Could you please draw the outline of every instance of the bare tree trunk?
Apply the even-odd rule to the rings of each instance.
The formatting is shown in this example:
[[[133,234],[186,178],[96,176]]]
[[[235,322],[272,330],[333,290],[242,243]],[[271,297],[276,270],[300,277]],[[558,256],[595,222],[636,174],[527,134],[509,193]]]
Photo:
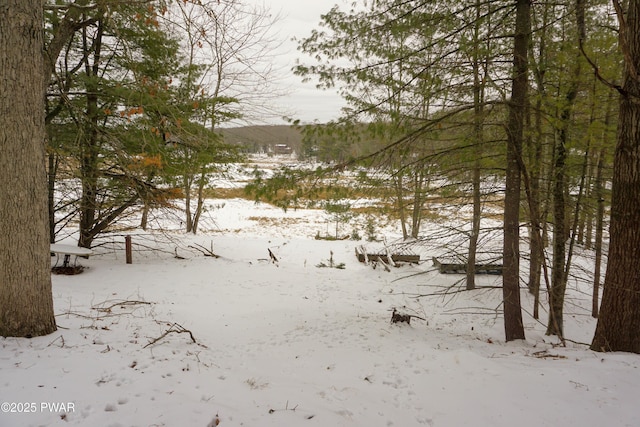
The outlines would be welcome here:
[[[531,232],[530,235],[530,252],[529,271],[528,288],[530,293],[534,295],[534,300],[533,315],[534,319],[539,319],[539,305],[540,295],[541,273],[544,250],[544,243],[541,234],[542,225],[540,215],[530,211],[531,224],[529,228]],[[530,172],[531,170],[530,189],[531,203],[539,213],[540,199],[540,187],[541,167],[543,151],[542,148],[542,102],[539,98],[536,103],[535,124],[535,137],[530,152]]]
[[[41,0],[4,0],[0,5],[0,147],[0,192],[2,199],[0,206],[0,296],[0,336],[23,337],[46,335],[56,330],[51,286],[47,197],[47,185],[45,153],[43,34],[43,10]]]
[[[595,256],[594,279],[592,303],[592,317],[597,318],[599,310],[599,293],[601,278],[601,267],[603,250],[602,249],[603,233],[604,211],[603,176],[605,148],[602,148],[599,153],[594,192],[597,201],[597,205],[595,239]]]
[[[563,107],[560,114],[560,124],[559,137],[556,145],[554,165],[553,212],[554,224],[553,243],[552,278],[551,292],[549,296],[550,302],[550,313],[546,334],[563,337],[563,312],[567,278],[566,257],[566,250],[565,246],[569,235],[566,214],[566,190],[567,186],[566,177],[567,144],[569,140],[569,128],[573,110],[573,106],[578,93],[579,78],[581,73],[581,59],[579,50],[576,50],[573,69],[568,83],[569,87],[565,96]],[[585,39],[584,0],[576,0],[576,20],[578,32],[577,36],[579,44]]]
[[[514,42],[514,66],[511,99],[509,105],[507,128],[507,157],[504,218],[503,277],[503,304],[506,342],[525,338],[520,299],[519,274],[519,220],[521,177],[520,163],[523,139],[526,108],[528,93],[528,49],[530,33],[530,22],[531,0],[517,0],[516,7],[516,24]]]
[[[584,159],[578,193],[576,201],[573,220],[566,261],[564,277],[566,282],[571,268],[576,241],[577,231],[579,220],[579,215],[581,211],[586,210],[583,206],[583,194],[586,192],[585,185],[589,159],[591,155],[590,152],[590,143],[588,143],[584,157]]]
[[[392,178],[396,190],[397,208],[400,219],[403,236],[403,239],[408,239],[409,235],[407,228],[405,213],[404,196],[403,182],[402,171]]]
[[[104,28],[103,22],[99,20],[94,42],[90,45],[86,29],[83,32],[83,49],[87,59],[93,51],[93,64],[90,64],[88,58],[86,62],[85,71],[87,75],[86,116],[86,125],[81,139],[80,162],[82,193],[80,203],[80,231],[78,246],[90,248],[95,235],[92,231],[96,220],[97,192],[99,173],[99,147],[98,118],[99,114],[98,101],[98,95],[99,91],[97,83],[91,79],[96,79],[101,65],[101,47]]]
[[[476,0],[475,6],[476,10],[474,33],[473,71],[474,79],[474,85],[473,89],[474,99],[474,121],[473,125],[474,147],[474,159],[472,175],[472,188],[473,210],[472,225],[469,239],[466,276],[466,289],[469,290],[475,289],[475,267],[477,255],[477,251],[481,222],[481,177],[480,168],[481,148],[484,138],[483,126],[484,114],[484,84],[480,74],[481,70],[480,48],[481,5],[480,0]]]
[[[587,215],[586,213],[591,210],[589,205],[592,167],[592,151],[591,147],[593,138],[592,134],[589,134],[586,147],[581,171],[578,195],[576,199],[568,253],[565,269],[565,282],[571,268],[574,250],[576,243],[584,243],[584,240],[581,241],[580,230],[584,229]],[[595,87],[592,92],[594,100],[591,104],[592,111],[589,123],[590,128],[595,120],[594,112],[596,108],[595,103]],[[582,240],[584,237],[584,233],[582,233]]]
[[[481,200],[480,177],[480,166],[478,154],[475,159],[472,179],[473,193],[473,212],[471,233],[469,238],[468,253],[468,258],[466,274],[466,289],[469,290],[475,289],[475,267],[477,256],[477,252],[481,221]],[[480,141],[476,142],[479,148]]]
[[[429,188],[428,173],[425,169],[427,165],[423,162],[420,162],[416,167],[414,174],[414,192],[412,213],[411,236],[413,238],[418,238],[420,230],[422,218],[422,212],[428,189]]]
[[[586,188],[585,203],[582,210],[583,214],[581,220],[580,229],[584,231],[581,239],[580,233],[578,239],[580,243],[584,244],[585,249],[591,249],[593,244],[593,233],[594,211],[594,197],[593,193],[594,181],[594,175],[596,172],[597,157],[592,154],[589,163],[589,169]]]
[[[625,59],[623,82],[620,92],[620,104],[617,139],[613,171],[609,256],[604,286],[601,308],[591,349],[597,351],[624,351],[640,353],[640,269],[637,256],[640,252],[640,133],[637,128],[640,121],[640,20],[640,0],[629,0],[626,17],[618,1],[614,1],[620,24],[620,47]]]
[[[200,176],[198,181],[197,200],[196,210],[193,216],[193,220],[191,232],[196,235],[199,223],[199,220],[203,211],[204,203],[204,189],[206,182],[206,166],[202,166],[201,169]]]
[[[567,236],[566,223],[565,189],[566,185],[566,141],[568,137],[568,123],[570,111],[565,110],[562,114],[561,120],[564,124],[556,141],[554,150],[552,206],[553,220],[553,233],[552,244],[553,248],[552,265],[551,292],[549,296],[550,308],[546,334],[563,336],[563,310],[566,285],[565,278],[565,258],[566,252],[565,245]],[[567,98],[566,102],[574,102]]]
[[[185,194],[184,193],[185,201],[185,212],[186,228],[186,232],[191,232],[193,227],[193,220],[191,212],[191,181],[186,172],[183,177],[183,187]]]
[[[48,182],[48,210],[49,232],[49,239],[51,243],[55,243],[55,187],[58,165],[58,158],[56,154],[50,153],[48,156],[48,168],[47,172]]]
[[[535,24],[541,29],[536,33],[539,37],[537,58],[538,62],[534,70],[534,74],[537,87],[537,93],[532,136],[526,140],[530,143],[529,152],[529,169],[530,173],[529,190],[530,241],[529,245],[530,253],[528,287],[529,291],[534,297],[533,315],[534,319],[539,319],[539,311],[541,276],[544,259],[544,240],[543,233],[546,228],[543,223],[545,215],[540,213],[546,211],[546,207],[541,207],[541,182],[543,158],[543,142],[545,138],[542,125],[543,117],[542,107],[545,94],[545,79],[548,61],[547,45],[548,41],[548,23],[550,14],[550,4],[545,4],[541,17],[543,22]]]
[[[598,153],[594,191],[594,197],[596,201],[595,226],[594,247],[595,255],[594,279],[592,301],[592,317],[597,318],[599,315],[599,307],[600,303],[599,296],[601,281],[601,272],[603,252],[603,235],[605,208],[604,188],[606,183],[603,175],[605,163],[605,158],[609,141],[608,130],[611,122],[612,116],[613,103],[615,99],[615,92],[611,90],[607,101],[607,106],[604,124],[604,128],[601,138],[601,148]]]
[[[145,202],[144,203],[141,218],[140,226],[142,229],[146,231],[148,226],[148,217],[150,209],[149,203]]]

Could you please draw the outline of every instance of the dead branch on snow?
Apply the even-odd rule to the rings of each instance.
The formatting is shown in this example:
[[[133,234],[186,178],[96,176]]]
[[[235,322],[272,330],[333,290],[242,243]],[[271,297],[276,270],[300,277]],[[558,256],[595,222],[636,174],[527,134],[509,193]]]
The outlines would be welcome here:
[[[172,333],[188,333],[193,343],[198,344],[192,332],[184,327],[177,323],[173,323],[168,330],[167,330],[160,336],[154,339],[144,346],[143,349],[153,345],[164,338],[168,335]]]

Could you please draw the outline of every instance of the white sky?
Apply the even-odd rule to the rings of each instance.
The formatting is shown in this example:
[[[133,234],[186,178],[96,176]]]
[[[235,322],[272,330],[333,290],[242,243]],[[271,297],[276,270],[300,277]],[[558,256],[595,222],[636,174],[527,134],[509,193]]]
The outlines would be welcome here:
[[[321,91],[315,88],[315,82],[302,83],[301,77],[294,75],[291,70],[295,65],[296,59],[300,59],[303,63],[310,63],[311,57],[297,50],[297,42],[291,41],[293,37],[300,39],[309,36],[313,28],[318,28],[321,14],[327,13],[335,4],[344,5],[341,0],[269,0],[245,0],[249,4],[254,4],[260,6],[266,6],[275,15],[280,14],[282,18],[273,29],[284,42],[279,51],[284,53],[277,58],[276,67],[281,68],[283,73],[283,84],[289,88],[287,96],[277,102],[288,111],[293,111],[293,119],[299,119],[304,123],[310,123],[316,121],[323,123],[336,118],[340,115],[340,109],[345,103],[335,91]],[[275,124],[283,124],[281,120],[269,120]]]

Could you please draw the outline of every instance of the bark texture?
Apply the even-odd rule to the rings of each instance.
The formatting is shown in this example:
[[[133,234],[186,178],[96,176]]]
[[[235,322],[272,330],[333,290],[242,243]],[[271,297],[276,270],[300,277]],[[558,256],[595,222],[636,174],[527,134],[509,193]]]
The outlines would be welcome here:
[[[624,351],[640,353],[640,261],[640,178],[640,0],[630,0],[626,14],[622,12],[620,4],[614,1],[620,20],[620,45],[625,58],[625,66],[620,101],[617,141],[614,162],[612,193],[609,254],[601,307],[594,337],[591,348],[596,351]]]
[[[522,152],[526,107],[528,91],[528,80],[527,76],[528,64],[528,49],[530,33],[530,17],[531,5],[530,0],[517,0],[516,25],[514,45],[514,73],[507,129],[507,156],[504,219],[503,276],[503,296],[505,336],[506,341],[510,341],[525,338],[521,308],[519,278],[519,261],[520,257],[519,242],[519,222],[521,179],[521,171],[519,161],[522,157]]]
[[[56,330],[51,288],[47,194],[47,181],[45,165],[43,42],[43,12],[41,0],[3,0],[0,4],[0,148],[0,251],[0,336],[36,336],[48,334]]]

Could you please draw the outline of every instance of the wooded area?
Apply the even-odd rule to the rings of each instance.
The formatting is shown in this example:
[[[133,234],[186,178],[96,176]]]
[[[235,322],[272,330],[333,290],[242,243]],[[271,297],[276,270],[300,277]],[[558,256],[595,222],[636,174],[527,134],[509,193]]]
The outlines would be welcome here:
[[[593,315],[600,318],[592,349],[640,352],[640,284],[637,280],[640,239],[640,140],[637,132],[640,58],[640,1],[571,0],[566,2],[496,1],[431,2],[381,0],[344,9],[338,5],[319,18],[323,26],[298,43],[301,51],[314,59],[294,69],[304,79],[319,79],[321,89],[339,87],[348,105],[341,119],[325,125],[303,126],[300,156],[329,164],[307,175],[286,169],[269,179],[258,176],[249,189],[257,197],[275,200],[284,207],[297,198],[327,190],[311,185],[337,171],[355,169],[359,186],[389,199],[405,238],[419,239],[426,204],[434,199],[469,207],[468,226],[462,231],[467,239],[466,289],[474,290],[477,256],[489,205],[503,208],[503,302],[506,341],[524,338],[520,300],[522,259],[529,261],[528,288],[535,296],[546,290],[550,302],[547,333],[564,339],[563,318],[564,296],[577,246],[593,251],[596,261]],[[91,247],[97,238],[135,211],[143,211],[140,228],[147,229],[149,213],[181,203],[185,231],[197,233],[209,183],[243,158],[241,147],[221,135],[221,125],[260,116],[276,93],[267,86],[274,77],[268,61],[275,42],[269,35],[273,15],[237,1],[51,1],[6,3],[1,11],[2,137],[1,177],[4,202],[0,223],[0,242],[4,248],[25,248],[4,255],[0,307],[17,303],[13,292],[26,281],[47,321],[38,317],[27,328],[18,313],[4,310],[0,332],[5,335],[47,334],[52,328],[46,242],[54,242],[59,231],[77,222],[80,247]],[[598,309],[600,273],[609,219],[609,252],[602,307]],[[33,63],[22,62],[23,51],[46,53],[30,55]],[[342,197],[339,186],[332,185],[336,206]],[[46,164],[47,180],[37,180]],[[21,108],[42,103],[42,109]],[[38,215],[48,215],[46,225]]]

